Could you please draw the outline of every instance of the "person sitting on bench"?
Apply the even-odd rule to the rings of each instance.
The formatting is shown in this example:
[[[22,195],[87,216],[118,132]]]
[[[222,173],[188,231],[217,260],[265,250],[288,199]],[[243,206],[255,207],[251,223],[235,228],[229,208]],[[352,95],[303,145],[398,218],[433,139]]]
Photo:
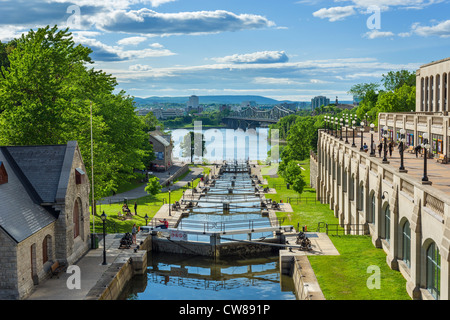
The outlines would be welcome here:
[[[164,218],[165,219],[161,221],[160,219],[160,222],[164,224],[161,225],[156,226],[156,228],[167,229],[169,225],[168,221]]]

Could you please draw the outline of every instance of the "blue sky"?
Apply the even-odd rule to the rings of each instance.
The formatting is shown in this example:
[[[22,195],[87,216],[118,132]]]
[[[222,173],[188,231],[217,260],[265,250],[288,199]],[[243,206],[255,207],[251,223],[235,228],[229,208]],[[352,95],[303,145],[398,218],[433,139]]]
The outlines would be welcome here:
[[[91,47],[96,69],[103,70],[117,78],[119,88],[136,97],[163,96],[216,95],[261,95],[282,100],[307,101],[318,95],[325,95],[333,100],[338,96],[340,100],[352,99],[346,94],[352,85],[365,82],[378,82],[387,71],[405,69],[413,71],[428,62],[450,57],[450,0],[317,0],[225,0],[109,0],[105,1],[79,0],[22,0],[16,1],[0,0],[0,40],[5,42],[29,30],[48,25],[69,26],[76,42]]]

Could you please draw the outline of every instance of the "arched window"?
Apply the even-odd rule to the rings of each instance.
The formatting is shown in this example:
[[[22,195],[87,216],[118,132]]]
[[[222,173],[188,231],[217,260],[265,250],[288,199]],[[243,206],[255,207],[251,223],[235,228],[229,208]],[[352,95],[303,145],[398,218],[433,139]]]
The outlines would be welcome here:
[[[427,263],[426,267],[427,281],[427,289],[437,301],[440,296],[440,255],[439,250],[436,246],[434,242],[428,246],[426,255]]]
[[[411,247],[411,232],[410,225],[408,221],[406,221],[403,226],[402,233],[402,250],[403,260],[408,267],[410,267]]]
[[[73,232],[74,238],[78,237],[80,234],[80,214],[79,203],[78,205],[79,200],[77,199],[75,202],[73,212]]]
[[[383,213],[384,217],[384,238],[389,244],[390,240],[390,208],[388,204],[385,208]]]
[[[344,170],[343,175],[343,191],[346,192],[347,192],[347,170]]]
[[[361,183],[359,186],[359,204],[358,208],[359,210],[364,212],[364,185]]]
[[[349,190],[349,198],[350,200],[354,200],[355,193],[354,186],[355,183],[354,174],[350,177]]]
[[[367,216],[367,222],[369,223],[373,223],[375,219],[374,219],[376,211],[376,203],[375,192],[373,192],[371,197],[370,198],[370,207],[369,212]]]

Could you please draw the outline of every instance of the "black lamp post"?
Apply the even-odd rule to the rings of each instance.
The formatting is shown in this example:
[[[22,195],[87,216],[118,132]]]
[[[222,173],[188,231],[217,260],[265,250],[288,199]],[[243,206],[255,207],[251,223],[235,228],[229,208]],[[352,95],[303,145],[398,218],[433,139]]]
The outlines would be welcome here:
[[[352,122],[352,147],[356,147],[355,140],[355,132],[356,128],[355,124],[356,122],[354,119]]]
[[[344,140],[343,139],[342,135],[343,125],[343,118],[341,118],[340,121],[340,141]]]
[[[388,128],[389,127],[385,126],[383,128],[384,149],[384,157],[382,161],[382,163],[388,164],[390,162],[387,159],[387,151],[388,153],[387,147],[388,129]]]
[[[370,157],[375,157],[375,151],[373,138],[374,132],[374,126],[376,126],[372,123],[370,126],[371,130],[370,128],[371,138],[371,148]]]
[[[361,142],[360,151],[362,152],[364,151],[363,142],[363,137],[365,128],[364,125],[365,125],[364,122],[361,122],[361,129],[360,127],[361,135]]]
[[[348,115],[346,119],[345,117],[345,121],[346,125],[345,123],[346,132],[346,136],[345,143],[347,144],[349,143],[348,138],[348,134],[349,120]]]
[[[102,216],[101,214],[101,219],[103,223],[103,261],[102,265],[106,265],[107,264],[106,259],[106,220],[107,216],[103,210]]]
[[[404,163],[404,152],[406,139],[405,138],[405,129],[402,128],[400,131],[400,141],[399,150],[401,162],[400,165],[399,172],[407,173],[409,171],[405,170]]]
[[[422,184],[427,184],[431,185],[432,184],[429,180],[427,174],[427,152],[430,147],[429,143],[428,142],[428,133],[424,133],[423,136],[423,140],[422,147],[424,150],[424,171],[422,180]]]

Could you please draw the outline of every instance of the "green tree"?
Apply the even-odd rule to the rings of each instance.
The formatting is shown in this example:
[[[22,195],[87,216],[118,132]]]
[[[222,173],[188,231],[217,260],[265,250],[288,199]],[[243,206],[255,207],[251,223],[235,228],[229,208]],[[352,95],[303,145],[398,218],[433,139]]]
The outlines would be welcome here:
[[[414,72],[410,72],[406,70],[401,70],[399,71],[391,71],[386,74],[387,75],[383,74],[382,82],[387,91],[393,91],[400,88],[404,85],[407,85],[411,87],[416,85],[416,73]]]
[[[411,110],[415,111],[416,95],[416,87],[405,84],[404,85],[392,91],[385,92],[381,93],[377,101],[377,112],[410,112]]]
[[[150,178],[144,190],[148,193],[146,194],[154,195],[158,194],[161,191],[162,187],[160,183],[160,179],[154,176]]]
[[[285,168],[281,175],[288,184],[290,184],[295,191],[300,194],[302,193],[304,188],[306,185],[306,183],[302,174],[302,170],[299,161],[293,160],[291,160],[285,167]]]
[[[109,194],[116,189],[120,182],[134,175],[132,169],[144,169],[143,159],[147,156],[151,156],[151,147],[143,147],[149,140],[143,129],[142,122],[135,113],[132,99],[123,92],[113,93],[117,83],[115,79],[103,72],[86,67],[92,62],[90,56],[92,49],[74,43],[69,31],[47,26],[36,31],[31,30],[14,41],[16,47],[8,53],[9,68],[2,67],[3,75],[0,79],[0,105],[3,111],[0,115],[0,144],[23,145],[65,144],[69,140],[77,140],[88,172],[91,172],[91,159],[90,112],[92,107],[92,119],[95,190],[94,194],[97,199]]]

